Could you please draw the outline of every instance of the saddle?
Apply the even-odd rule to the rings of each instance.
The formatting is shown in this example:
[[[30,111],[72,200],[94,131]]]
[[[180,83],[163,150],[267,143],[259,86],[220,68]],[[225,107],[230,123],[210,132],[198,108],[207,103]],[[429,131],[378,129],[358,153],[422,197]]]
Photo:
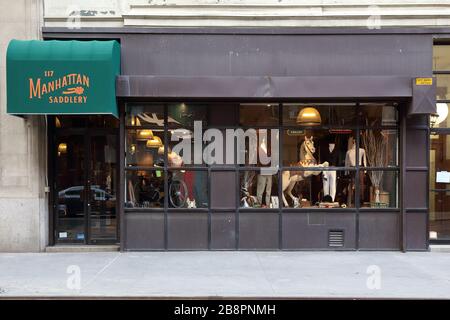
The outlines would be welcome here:
[[[305,160],[301,160],[298,162],[289,166],[293,167],[310,167],[315,166],[317,165],[317,161],[314,159],[303,159]],[[305,172],[306,171],[290,171],[290,176],[297,175],[303,176]]]

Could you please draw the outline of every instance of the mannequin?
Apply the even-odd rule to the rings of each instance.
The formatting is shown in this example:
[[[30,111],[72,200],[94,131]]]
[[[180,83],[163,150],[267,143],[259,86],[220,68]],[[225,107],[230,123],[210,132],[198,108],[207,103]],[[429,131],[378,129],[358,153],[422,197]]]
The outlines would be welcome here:
[[[356,146],[355,142],[353,138],[350,138],[349,143],[349,148],[346,154],[345,165],[347,167],[355,167],[356,165]],[[361,148],[359,148],[359,160],[358,162],[359,166],[367,166],[367,159],[365,149]]]
[[[262,197],[265,190],[266,192],[265,203],[266,207],[270,205],[271,196],[272,180],[272,175],[270,174],[264,173],[266,174],[258,174],[257,179],[257,200],[260,205],[262,205]],[[267,153],[268,149],[265,137],[263,137],[259,146],[259,155],[263,154],[267,156]]]
[[[334,203],[336,192],[336,171],[332,170],[330,171],[323,171],[323,196],[329,195]],[[327,148],[324,149],[322,153],[322,161],[327,161],[330,166],[338,166],[338,158],[339,154],[334,141],[329,141]]]
[[[356,161],[356,144],[354,139],[350,136],[349,143],[349,149],[346,154],[345,165],[347,167],[355,167],[357,162]],[[367,167],[367,159],[365,149],[359,147],[358,154],[359,152],[358,159],[358,165],[362,167]],[[348,187],[348,196],[347,205],[351,207],[352,197],[353,191],[355,187],[355,182],[353,177],[352,180]],[[364,171],[360,170],[359,172],[360,174],[359,178],[360,182],[359,182],[361,190],[361,195],[364,195]]]

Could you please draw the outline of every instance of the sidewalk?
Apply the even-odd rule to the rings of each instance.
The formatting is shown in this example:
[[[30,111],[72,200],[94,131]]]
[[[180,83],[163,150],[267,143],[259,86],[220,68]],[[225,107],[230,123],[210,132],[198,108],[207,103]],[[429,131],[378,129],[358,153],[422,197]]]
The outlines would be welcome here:
[[[46,253],[26,254],[0,253],[0,298],[5,297],[93,296],[100,297],[199,297],[207,298],[224,297],[318,297],[337,298],[342,297],[381,298],[450,298],[450,254],[435,252],[413,253],[387,252],[160,252],[130,253],[105,252],[101,253]],[[367,268],[374,264],[380,271],[380,289],[369,289],[366,282],[371,275],[367,273]],[[70,265],[69,271],[79,270],[81,275],[81,289],[68,289],[67,281],[73,285],[73,274],[66,273]]]

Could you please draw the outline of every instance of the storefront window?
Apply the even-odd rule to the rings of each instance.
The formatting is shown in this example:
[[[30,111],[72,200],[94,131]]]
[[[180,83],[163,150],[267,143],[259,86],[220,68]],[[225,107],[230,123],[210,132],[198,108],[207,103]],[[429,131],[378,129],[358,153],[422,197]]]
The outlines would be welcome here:
[[[143,126],[150,126],[159,127],[163,128],[164,124],[164,105],[153,105],[137,104],[135,105],[131,105],[128,107],[128,111],[126,115],[126,126],[134,126],[138,127]]]
[[[277,174],[258,170],[250,171],[240,171],[240,189],[241,193],[240,200],[240,208],[279,208],[278,185],[278,178]]]
[[[328,166],[339,167],[343,167],[345,163],[346,154],[352,140],[355,135],[355,131],[351,129],[324,129],[310,130],[300,128],[298,129],[288,129],[283,131],[283,166],[298,166],[300,162],[307,165],[318,165],[328,161]]]
[[[164,174],[163,170],[154,170],[150,171],[138,170],[132,170],[126,172],[126,183],[125,190],[126,194],[125,201],[125,208],[164,208]]]
[[[208,172],[205,170],[169,170],[168,188],[169,206],[171,208],[208,208],[208,188],[207,184],[208,178]]]
[[[358,114],[360,126],[372,127],[389,126],[397,126],[398,122],[398,113],[397,109],[393,104],[389,103],[362,103],[358,110]]]
[[[203,128],[207,127],[207,122],[208,114],[207,116],[208,106],[204,104],[180,103],[173,103],[168,105],[168,124],[167,122],[169,128],[184,129],[193,129],[195,122],[200,122]]]
[[[292,126],[297,126],[301,125],[305,127],[318,125],[325,126],[333,125],[334,126],[343,126],[356,124],[356,105],[354,104],[341,103],[327,104],[323,103],[305,104],[300,104],[283,104],[283,125]],[[318,111],[320,115],[320,119],[316,117],[312,119],[314,122],[309,122],[309,116],[314,116],[310,111],[312,110],[307,108],[313,108]],[[307,111],[304,113],[300,112],[302,111]]]
[[[361,207],[368,208],[397,208],[398,206],[397,196],[398,184],[398,173],[395,171],[369,170],[361,170],[359,179],[360,183],[360,191]]]
[[[221,108],[219,114],[224,115],[223,121],[216,115],[212,116],[217,108],[214,104],[173,103],[162,105],[131,105],[127,107],[126,146],[127,194],[127,207],[186,209],[210,208],[209,197],[210,190],[224,189],[211,187],[212,180],[210,170],[230,170],[227,174],[234,195],[226,203],[238,203],[239,209],[326,208],[398,208],[398,120],[397,109],[393,104],[383,103],[312,103],[297,104],[263,103],[219,104],[231,108],[227,118]],[[166,121],[156,123],[142,122],[149,114],[153,120],[166,116]],[[217,200],[219,195],[214,192],[213,197]]]
[[[368,129],[366,130],[361,130],[360,140],[361,139],[359,154],[363,166],[370,167],[395,167],[398,163],[398,131],[395,129]],[[354,163],[355,155],[355,148],[352,147],[347,154],[347,161],[350,163]]]
[[[127,130],[126,151],[126,165],[129,167],[135,166],[142,167],[164,167],[164,129],[130,129]]]
[[[241,126],[279,126],[279,104],[264,103],[262,104],[240,104],[239,113],[239,122]]]
[[[287,208],[355,208],[355,170],[333,170],[328,168],[314,169],[299,168],[298,170],[284,170],[282,174],[283,206]]]

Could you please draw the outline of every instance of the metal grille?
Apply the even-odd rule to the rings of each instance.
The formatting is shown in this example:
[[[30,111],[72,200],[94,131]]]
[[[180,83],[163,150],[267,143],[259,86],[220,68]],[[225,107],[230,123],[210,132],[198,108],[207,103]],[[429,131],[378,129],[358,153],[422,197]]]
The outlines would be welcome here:
[[[342,230],[329,230],[328,235],[328,246],[331,247],[343,247],[344,245],[344,231]]]

